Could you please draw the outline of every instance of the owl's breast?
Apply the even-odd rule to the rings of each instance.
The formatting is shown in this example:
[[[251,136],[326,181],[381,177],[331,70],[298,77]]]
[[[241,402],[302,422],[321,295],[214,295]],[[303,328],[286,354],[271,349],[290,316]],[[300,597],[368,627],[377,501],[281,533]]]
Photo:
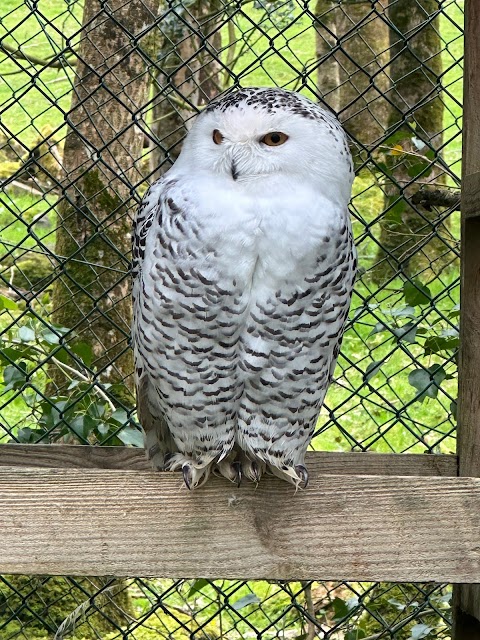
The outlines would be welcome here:
[[[325,238],[334,237],[343,224],[346,216],[345,208],[323,196],[310,187],[292,182],[275,179],[274,181],[262,181],[252,184],[237,185],[230,181],[226,185],[223,180],[207,191],[202,183],[197,197],[202,204],[197,210],[198,221],[204,244],[215,248],[217,258],[224,273],[234,273],[247,283],[258,278],[265,281],[273,278],[274,282],[297,277],[299,268],[308,270],[314,257],[325,243]]]

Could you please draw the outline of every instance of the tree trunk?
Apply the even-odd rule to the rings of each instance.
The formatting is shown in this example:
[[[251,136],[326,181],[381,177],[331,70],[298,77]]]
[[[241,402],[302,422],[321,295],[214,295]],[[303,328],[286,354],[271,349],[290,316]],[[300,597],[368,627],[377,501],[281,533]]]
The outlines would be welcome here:
[[[343,125],[353,139],[360,144],[360,148],[372,145],[383,136],[387,124],[390,105],[383,95],[388,91],[389,81],[388,76],[382,70],[388,62],[388,28],[381,16],[385,13],[384,6],[385,2],[377,1],[349,1],[340,3],[333,0],[318,0],[315,10],[316,52],[318,63],[317,83],[319,92],[327,103],[338,116]],[[361,156],[355,155],[358,162]]]
[[[201,106],[206,104],[222,91],[221,71],[222,67],[217,59],[221,48],[221,35],[219,27],[222,21],[223,11],[223,4],[221,0],[211,0],[204,2],[197,0],[186,8],[179,6],[161,22],[162,34],[162,42],[158,56],[158,71],[154,84],[155,97],[154,101],[152,129],[157,143],[151,153],[151,168],[155,177],[159,177],[170,168],[178,156],[182,141],[187,132],[189,119],[196,114]]]
[[[58,217],[56,252],[60,260],[61,275],[56,281],[53,292],[53,321],[57,324],[72,329],[77,337],[67,334],[65,341],[66,346],[79,339],[90,344],[94,353],[94,363],[102,381],[119,385],[124,388],[131,386],[132,358],[128,345],[131,317],[128,269],[131,223],[128,210],[131,204],[131,188],[142,177],[136,166],[142,156],[143,136],[134,124],[136,114],[148,101],[149,81],[143,58],[136,49],[149,34],[139,36],[145,25],[154,22],[158,0],[107,1],[85,0],[82,35],[79,47],[71,109],[68,115],[69,126],[64,149],[64,167],[63,196],[57,207]],[[61,371],[55,370],[51,372],[55,385],[61,386],[65,383]]]
[[[391,61],[388,70],[393,84],[389,97],[393,104],[389,119],[390,136],[386,141],[386,146],[398,149],[386,156],[389,179],[385,186],[385,214],[380,224],[380,237],[373,276],[378,283],[400,271],[412,276],[419,274],[422,280],[429,280],[439,273],[452,258],[447,245],[441,238],[449,236],[448,223],[438,224],[438,213],[419,206],[412,207],[412,195],[423,185],[432,182],[443,184],[445,177],[439,152],[443,139],[442,135],[444,106],[441,96],[440,77],[442,72],[441,47],[438,18],[429,19],[438,12],[438,0],[397,0],[388,7],[389,20],[393,26],[390,30]]]

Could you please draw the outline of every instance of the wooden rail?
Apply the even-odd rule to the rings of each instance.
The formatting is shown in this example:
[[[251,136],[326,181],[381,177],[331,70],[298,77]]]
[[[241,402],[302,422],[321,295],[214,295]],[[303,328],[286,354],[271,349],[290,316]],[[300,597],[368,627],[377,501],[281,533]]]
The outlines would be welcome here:
[[[394,454],[366,453],[308,452],[306,459],[307,465],[311,474],[344,475],[430,476],[458,476],[458,461],[456,455]],[[30,467],[59,468],[137,470],[151,471],[151,465],[146,459],[144,450],[124,447],[108,447],[57,445],[31,445],[9,444],[0,446],[0,466],[26,466]]]
[[[457,478],[455,456],[310,453],[307,460],[312,478],[308,490],[295,492],[292,487],[272,477],[265,477],[257,487],[250,484],[239,488],[222,479],[214,478],[192,494],[183,487],[179,474],[155,473],[146,466],[142,451],[122,448],[22,445],[0,446],[0,516],[2,543],[0,573],[181,577],[267,579],[319,579],[412,582],[416,581],[480,583],[480,478]]]

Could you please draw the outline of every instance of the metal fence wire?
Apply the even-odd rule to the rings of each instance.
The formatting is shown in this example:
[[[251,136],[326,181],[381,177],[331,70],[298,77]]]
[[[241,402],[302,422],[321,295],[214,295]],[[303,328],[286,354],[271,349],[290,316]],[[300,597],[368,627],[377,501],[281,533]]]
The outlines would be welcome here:
[[[131,219],[147,186],[173,164],[192,118],[215,96],[236,86],[273,85],[294,89],[333,109],[349,133],[356,171],[351,211],[361,267],[342,351],[312,445],[316,449],[397,452],[455,452],[459,282],[459,178],[461,147],[463,20],[463,0],[182,0],[2,0],[0,15],[0,339],[0,442],[89,444],[143,446],[135,412],[129,332],[130,325],[129,268]],[[0,580],[0,638],[150,639],[277,638],[348,640],[450,638],[450,590],[449,586],[318,582],[298,583],[186,580],[3,576]]]

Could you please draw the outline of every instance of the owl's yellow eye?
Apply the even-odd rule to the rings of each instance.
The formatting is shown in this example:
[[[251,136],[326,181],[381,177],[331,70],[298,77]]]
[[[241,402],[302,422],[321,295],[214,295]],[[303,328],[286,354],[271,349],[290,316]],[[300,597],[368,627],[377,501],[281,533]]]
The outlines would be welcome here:
[[[215,129],[212,136],[214,143],[218,145],[222,143],[224,139],[224,137],[219,130]]]
[[[283,144],[288,140],[288,136],[281,132],[270,132],[261,139],[261,143],[265,144],[268,146],[279,146]]]

